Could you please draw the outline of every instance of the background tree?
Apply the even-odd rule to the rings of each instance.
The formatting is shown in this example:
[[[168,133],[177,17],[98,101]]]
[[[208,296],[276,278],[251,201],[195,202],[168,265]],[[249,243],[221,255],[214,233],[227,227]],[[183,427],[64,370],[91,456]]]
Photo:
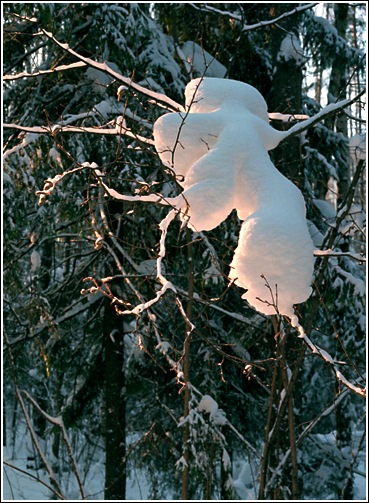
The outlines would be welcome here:
[[[50,485],[50,490],[66,497],[125,499],[126,483],[138,469],[149,483],[150,498],[222,499],[245,498],[353,499],[364,434],[362,389],[365,358],[364,202],[360,188],[365,165],[359,145],[346,137],[363,132],[363,125],[340,107],[348,127],[344,130],[329,116],[271,153],[276,166],[304,192],[314,245],[326,254],[317,257],[313,297],[299,308],[307,336],[304,341],[281,319],[262,316],[241,300],[241,292],[226,279],[241,224],[234,212],[212,232],[193,234],[176,220],[164,220],[170,213],[155,195],[169,197],[180,192],[174,172],[161,164],[152,145],[152,125],[158,116],[182,103],[184,87],[190,79],[215,70],[204,51],[217,58],[226,71],[221,76],[247,82],[259,89],[268,101],[274,127],[290,127],[285,117],[295,114],[315,115],[323,106],[311,97],[309,74],[329,72],[329,89],[339,80],[341,97],[355,98],[362,89],[365,73],[360,34],[364,5],[337,4],[327,19],[317,15],[310,4],[159,4],[5,4],[4,9],[4,137],[4,300],[5,368],[4,407],[9,444],[17,445],[22,425],[26,422],[36,455],[27,470]],[[204,61],[199,67],[185,50],[185,42],[197,43]],[[105,459],[105,482],[96,487],[93,466]],[[164,291],[157,270],[157,257],[173,287]],[[333,361],[312,353],[307,341],[328,353]],[[348,380],[346,389],[336,377],[339,370]],[[358,97],[352,110],[359,117],[361,102]],[[91,62],[108,62],[109,67],[91,66]],[[111,188],[123,196],[114,198]]]

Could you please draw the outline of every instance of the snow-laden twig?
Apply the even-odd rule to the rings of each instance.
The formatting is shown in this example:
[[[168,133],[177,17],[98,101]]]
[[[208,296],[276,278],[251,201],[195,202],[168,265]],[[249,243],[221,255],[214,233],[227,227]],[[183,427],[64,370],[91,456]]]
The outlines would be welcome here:
[[[288,123],[305,120],[310,118],[308,115],[304,114],[284,114],[277,112],[269,112],[268,115],[270,120]]]
[[[263,21],[250,25],[244,24],[242,27],[242,32],[255,30],[266,26],[275,24],[282,20],[294,15],[305,10],[315,7],[318,3],[311,3],[309,4],[301,5],[292,10],[270,20]],[[211,6],[205,3],[201,5],[190,3],[190,5],[195,9],[219,14],[243,23],[243,17],[238,15],[233,12],[221,10]]]
[[[7,158],[13,154],[19,152],[19,150],[24,149],[30,145],[30,144],[35,143],[38,139],[39,135],[42,131],[37,131],[41,128],[36,127],[34,131],[30,131],[28,132],[29,134],[24,135],[21,142],[10,149],[6,150],[3,155],[3,161],[6,161]],[[23,129],[21,128],[20,128],[16,125],[15,129]],[[5,123],[2,127],[6,127]]]
[[[339,102],[330,104],[325,107],[319,112],[313,116],[308,119],[301,122],[293,126],[288,130],[284,132],[281,142],[285,141],[289,138],[300,134],[320,122],[324,119],[341,111],[348,107],[352,104],[358,101],[360,97],[366,93],[366,87],[360,92],[355,97],[339,101]]]
[[[358,253],[335,251],[331,249],[326,249],[328,250],[314,250],[314,254],[315,256],[336,257],[348,257],[353,259],[356,260],[361,263],[366,262],[366,259],[362,254]]]
[[[50,196],[53,192],[57,184],[66,176],[74,173],[88,168],[94,169],[98,168],[97,167],[96,163],[92,163],[92,164],[85,162],[75,168],[66,171],[61,174],[56,174],[53,178],[49,178],[44,181],[44,185],[43,190],[35,192],[39,196],[39,200],[38,204],[42,205],[45,201],[47,196]]]
[[[78,133],[111,136],[119,136],[123,135],[136,140],[142,143],[150,146],[154,145],[154,141],[152,139],[141,136],[122,126],[116,124],[115,127],[110,128],[94,126],[72,126],[60,124],[59,123],[49,126],[27,126],[11,123],[6,123],[2,126],[7,129],[14,129],[28,133],[35,134],[50,134],[52,135],[66,133]],[[26,144],[21,144],[6,152],[7,156],[11,155],[15,148],[24,148]],[[92,116],[92,112],[88,112],[88,116]]]
[[[99,63],[89,58],[83,56],[72,49],[66,43],[62,43],[54,37],[54,35],[42,28],[40,33],[45,35],[62,49],[75,57],[80,61],[91,67],[106,73],[111,76],[119,82],[125,84],[118,89],[118,96],[123,93],[123,88],[131,88],[140,93],[150,98],[159,104],[166,105],[171,110],[182,112],[184,111],[183,107],[168,97],[166,95],[149,90],[133,82],[131,78],[124,77],[115,71],[106,63]]]
[[[182,195],[180,195],[173,197],[164,197],[159,193],[155,193],[147,195],[130,195],[122,194],[111,188],[106,185],[102,180],[103,175],[98,171],[95,170],[95,174],[98,178],[99,183],[104,190],[106,194],[113,198],[117,200],[129,202],[146,203],[154,203],[159,204],[163,206],[171,206],[179,211],[184,205],[184,199]],[[90,166],[94,169],[92,165]]]
[[[366,397],[366,387],[359,386],[352,383],[345,377],[337,367],[337,362],[330,356],[328,352],[319,347],[314,344],[306,334],[304,329],[299,323],[296,316],[291,320],[291,324],[299,333],[298,337],[301,338],[313,354],[317,354],[320,358],[330,364],[335,375],[339,382],[348,388],[355,393],[363,397]]]
[[[117,200],[129,202],[146,203],[154,203],[159,204],[163,206],[171,206],[174,210],[175,208],[177,213],[182,211],[187,204],[182,194],[172,197],[164,197],[159,193],[155,193],[147,195],[128,195],[120,193],[114,189],[107,186],[102,180],[103,176],[101,172],[97,170],[93,162],[90,166],[94,171],[94,173],[97,178],[99,183],[104,190],[107,195]],[[85,166],[88,163],[84,163]]]
[[[161,235],[159,247],[159,253],[157,259],[157,277],[163,286],[168,282],[162,273],[162,261],[166,254],[166,250],[165,243],[169,225],[172,222],[176,215],[176,212],[173,208],[161,222],[160,221],[159,227],[161,231]],[[177,292],[174,287],[172,287],[173,291]]]
[[[31,396],[27,391],[23,390],[24,395],[31,403],[36,410],[50,423],[56,426],[61,430],[64,443],[65,443],[67,450],[72,466],[80,491],[82,499],[86,499],[86,494],[83,485],[82,480],[80,476],[75,458],[73,452],[72,447],[69,441],[64,424],[62,417],[53,417],[46,413],[39,405]]]
[[[250,453],[255,456],[256,460],[260,458],[260,454],[234,426],[230,423],[228,419],[224,416],[225,420],[225,425],[229,427],[238,438],[247,448]],[[200,398],[200,400],[198,400],[198,404],[204,395],[193,385],[191,383],[191,387],[195,394],[196,393]],[[217,432],[218,434],[223,436],[221,432],[214,425],[214,428]]]
[[[23,72],[15,74],[4,75],[3,78],[4,81],[8,81],[15,80],[23,78],[30,78],[52,73],[60,71],[63,71],[87,66],[87,62],[79,61],[74,63],[66,65],[61,65],[49,70],[40,70],[33,73]]]

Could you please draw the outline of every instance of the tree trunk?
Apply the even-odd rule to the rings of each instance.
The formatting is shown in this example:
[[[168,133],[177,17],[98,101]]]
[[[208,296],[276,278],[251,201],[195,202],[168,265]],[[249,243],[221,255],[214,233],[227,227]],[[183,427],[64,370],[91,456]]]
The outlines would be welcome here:
[[[279,112],[285,114],[300,114],[302,111],[302,67],[301,62],[293,58],[287,58],[280,52],[282,42],[288,34],[295,33],[298,38],[298,24],[296,16],[288,17],[288,22],[283,23],[283,21],[273,27],[271,38],[271,46],[273,58],[273,66],[274,70],[272,91],[268,105],[269,110],[273,112]],[[300,141],[299,137],[295,137],[281,144],[273,153],[275,165],[285,176],[298,186],[301,185],[303,177],[303,166],[301,154]],[[277,17],[293,9],[292,4],[273,4],[271,11],[271,15]],[[274,128],[285,130],[292,126],[285,123],[272,123]],[[287,32],[279,28],[279,25],[286,28]],[[296,53],[296,57],[302,57],[301,54]],[[299,49],[296,43],[290,42],[295,45],[297,50]]]
[[[121,319],[117,316],[114,309],[111,305],[109,299],[106,299],[103,321],[103,331],[105,346],[105,425],[106,463],[105,486],[105,500],[124,500],[126,491],[126,441],[125,400],[124,346],[122,323]]]
[[[184,412],[183,416],[185,420],[190,412],[190,406],[191,392],[189,387],[190,383],[190,359],[191,337],[191,329],[190,322],[192,315],[193,298],[194,288],[194,277],[193,260],[192,237],[191,232],[187,227],[186,232],[188,259],[188,300],[186,312],[187,319],[190,321],[186,323],[186,330],[184,346],[183,364],[184,394]],[[188,500],[190,493],[190,427],[189,422],[186,422],[183,427],[183,448],[185,464],[183,469],[182,480],[182,500]]]
[[[333,60],[328,92],[328,103],[334,103],[339,100],[344,100],[346,96],[348,61],[341,53]],[[349,186],[349,154],[348,147],[345,156],[345,162],[340,165],[338,169],[338,190],[337,203],[339,204],[346,196]],[[346,32],[348,24],[348,4],[342,3],[334,4],[335,22],[335,27],[338,33],[342,38],[346,38]],[[328,126],[347,137],[348,133],[347,116],[343,113],[327,121]]]

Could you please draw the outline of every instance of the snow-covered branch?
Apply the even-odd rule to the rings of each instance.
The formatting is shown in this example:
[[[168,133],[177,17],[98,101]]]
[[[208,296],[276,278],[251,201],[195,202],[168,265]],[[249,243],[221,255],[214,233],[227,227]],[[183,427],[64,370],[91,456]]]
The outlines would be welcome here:
[[[131,78],[125,77],[115,71],[106,63],[99,63],[89,58],[83,56],[75,51],[66,43],[62,43],[54,37],[52,33],[42,29],[40,33],[44,34],[46,36],[62,49],[75,57],[80,61],[91,67],[104,72],[123,84],[118,90],[118,99],[122,93],[124,88],[131,88],[141,94],[145,95],[159,104],[165,105],[171,110],[179,112],[183,112],[184,110],[182,106],[163,94],[149,90],[140,85],[133,82]]]
[[[343,257],[345,256],[353,259],[356,260],[361,263],[366,262],[366,259],[362,254],[358,253],[335,251],[331,249],[326,249],[328,250],[314,250],[314,255],[319,257],[323,256],[328,257]]]
[[[325,361],[331,366],[334,373],[338,381],[345,386],[355,393],[363,397],[366,397],[366,388],[362,386],[355,384],[351,383],[341,372],[338,368],[337,364],[342,362],[337,362],[332,358],[328,352],[319,347],[314,344],[306,334],[304,329],[298,322],[296,316],[296,320],[291,320],[292,325],[299,333],[298,337],[302,339],[306,345],[311,351],[313,354],[317,354],[321,359]]]
[[[150,146],[154,144],[153,140],[139,135],[120,125],[114,125],[116,126],[111,128],[99,127],[73,126],[60,124],[56,124],[49,126],[26,126],[10,123],[6,123],[2,126],[7,129],[14,129],[33,134],[51,134],[53,135],[63,133],[84,133],[109,136],[117,136],[124,135],[136,140],[144,144],[150,145]],[[13,153],[8,150],[7,155],[11,155],[8,152]],[[88,113],[88,117],[93,114]]]
[[[277,112],[270,112],[269,114],[268,112],[269,118],[270,120],[274,121],[285,122],[289,123],[299,121],[305,120],[310,118],[308,115],[304,114],[284,114]]]
[[[86,67],[87,63],[81,61],[66,65],[61,65],[51,69],[45,70],[40,70],[33,73],[23,72],[12,75],[10,74],[2,76],[4,81],[10,81],[19,79],[24,78],[30,78],[53,73],[55,72],[68,70],[77,68]]]
[[[309,3],[311,4],[301,5],[290,11],[285,13],[275,18],[269,20],[263,21],[250,25],[244,24],[242,27],[242,32],[255,30],[266,26],[275,24],[282,20],[301,12],[315,7],[318,3]],[[192,3],[190,5],[194,8],[198,10],[219,14],[243,23],[243,17],[232,12],[218,9],[207,4],[200,5]]]
[[[284,132],[281,142],[289,138],[300,134],[328,117],[337,113],[343,110],[359,100],[360,97],[366,93],[366,87],[361,92],[354,97],[348,99],[342,100],[336,103],[332,103],[323,108],[322,110],[310,118],[299,123],[290,128],[289,130]]]

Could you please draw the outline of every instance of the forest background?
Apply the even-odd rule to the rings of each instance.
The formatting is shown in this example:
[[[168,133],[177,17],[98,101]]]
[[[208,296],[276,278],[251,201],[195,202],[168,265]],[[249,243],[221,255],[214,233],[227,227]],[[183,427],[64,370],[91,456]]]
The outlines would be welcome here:
[[[4,468],[3,499],[157,499],[366,499],[362,489],[365,478],[366,262],[366,164],[365,159],[366,3],[110,3],[3,3],[3,220],[3,420]],[[152,125],[161,114],[177,110],[184,102],[184,88],[191,79],[204,76],[242,80],[259,90],[267,102],[272,126],[279,130],[301,125],[301,131],[270,153],[275,166],[303,192],[316,253],[313,295],[297,308],[306,336],[303,340],[282,316],[262,316],[241,299],[242,291],[229,280],[229,269],[241,223],[234,212],[214,231],[194,233],[177,219],[166,225],[169,208],[162,201],[182,191],[174,171],[160,162],[152,141]],[[157,259],[174,288],[163,291],[157,272]]]

